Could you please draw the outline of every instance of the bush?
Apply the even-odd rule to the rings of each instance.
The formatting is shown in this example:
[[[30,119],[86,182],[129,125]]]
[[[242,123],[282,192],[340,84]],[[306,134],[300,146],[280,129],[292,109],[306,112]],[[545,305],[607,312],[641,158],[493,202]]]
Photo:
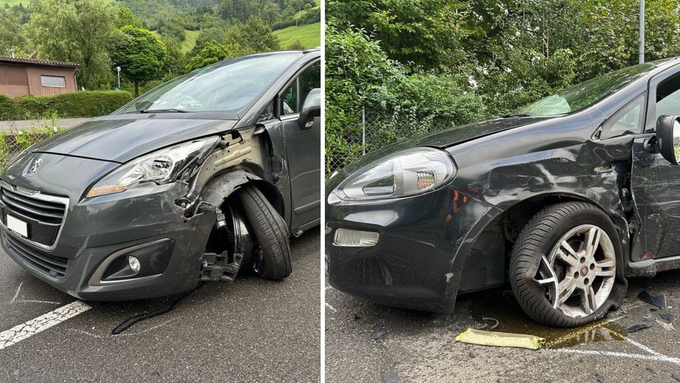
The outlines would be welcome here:
[[[292,26],[296,26],[312,24],[322,21],[321,20],[320,8],[316,8],[308,11],[298,18],[292,18],[272,24],[272,30],[278,30],[286,28]]]
[[[109,114],[132,100],[132,93],[121,91],[84,91],[80,92],[66,93],[51,97],[37,96],[24,96],[13,99],[0,94],[0,120],[21,120],[50,118],[54,115],[65,118],[95,117]]]

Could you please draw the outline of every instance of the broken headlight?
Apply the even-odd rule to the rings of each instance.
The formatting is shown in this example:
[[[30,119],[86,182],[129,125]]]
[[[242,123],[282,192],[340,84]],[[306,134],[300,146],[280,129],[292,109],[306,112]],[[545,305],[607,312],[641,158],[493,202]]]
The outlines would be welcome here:
[[[198,161],[199,163],[210,154],[220,140],[218,136],[191,141],[154,152],[127,163],[118,168],[95,184],[87,194],[87,198],[123,192],[136,185],[144,183],[153,182],[159,185],[176,181],[178,176],[186,169]]]
[[[386,199],[410,196],[426,193],[435,189],[449,181],[455,175],[455,167],[452,159],[446,151],[430,148],[414,148],[393,154],[371,163],[363,167],[351,175],[338,186],[334,193],[342,200],[371,200]]]

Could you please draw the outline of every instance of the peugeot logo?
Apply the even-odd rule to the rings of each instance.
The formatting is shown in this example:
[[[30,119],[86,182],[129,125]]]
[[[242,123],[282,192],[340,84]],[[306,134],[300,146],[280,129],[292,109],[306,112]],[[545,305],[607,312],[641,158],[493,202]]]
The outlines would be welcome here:
[[[42,158],[38,158],[33,161],[28,170],[27,175],[32,175],[36,173],[38,169],[41,165],[43,161]]]

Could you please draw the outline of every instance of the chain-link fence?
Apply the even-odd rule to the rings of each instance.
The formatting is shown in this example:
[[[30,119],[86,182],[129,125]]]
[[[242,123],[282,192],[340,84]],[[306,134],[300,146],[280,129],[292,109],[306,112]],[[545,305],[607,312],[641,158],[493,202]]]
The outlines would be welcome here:
[[[25,128],[18,128],[13,124],[0,124],[0,171],[2,171],[23,151],[35,143],[39,142],[57,133],[62,130],[53,119],[52,121],[47,120],[39,123],[33,124],[29,127]]]
[[[388,145],[428,133],[445,130],[455,126],[450,119],[438,119],[434,117],[421,119],[410,116],[403,116],[394,113],[390,114],[371,115],[369,111],[363,109],[359,121],[353,126],[348,126],[341,136],[326,133],[326,178],[334,172],[356,161],[364,155]]]

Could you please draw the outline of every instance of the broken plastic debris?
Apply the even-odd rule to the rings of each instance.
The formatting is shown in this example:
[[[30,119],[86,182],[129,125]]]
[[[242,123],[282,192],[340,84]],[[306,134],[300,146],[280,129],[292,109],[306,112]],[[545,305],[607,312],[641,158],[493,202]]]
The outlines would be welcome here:
[[[658,319],[656,319],[656,322],[660,325],[667,330],[672,331],[676,330],[675,329],[672,323],[668,323]]]
[[[468,328],[468,329],[456,337],[454,341],[458,342],[490,346],[509,347],[515,347],[533,349],[540,349],[546,340],[537,336],[532,335],[487,331]]]
[[[494,324],[490,325],[487,323],[483,329],[488,329],[486,330],[492,331],[499,327],[499,322],[497,319],[490,317],[483,317],[482,320],[486,322],[490,322]]]
[[[644,329],[651,328],[651,326],[646,324],[637,324],[632,326],[627,329],[627,333],[633,333]]]
[[[379,339],[384,336],[387,332],[387,330],[383,329],[379,330],[374,330],[372,333],[373,339],[375,340]]]
[[[663,309],[667,309],[667,305],[666,298],[665,294],[661,294],[657,296],[653,296],[649,294],[646,290],[644,290],[638,294],[638,298],[645,302],[653,305]]]
[[[669,324],[673,322],[673,318],[674,319],[672,314],[662,314],[658,315],[667,323],[669,323]]]
[[[596,373],[594,376],[597,383],[603,383],[605,382],[605,378],[602,376]]]
[[[675,380],[680,381],[680,375],[679,375],[674,372],[672,372],[671,375]]]
[[[653,374],[656,374],[655,370],[651,368],[647,367],[646,370]]]

